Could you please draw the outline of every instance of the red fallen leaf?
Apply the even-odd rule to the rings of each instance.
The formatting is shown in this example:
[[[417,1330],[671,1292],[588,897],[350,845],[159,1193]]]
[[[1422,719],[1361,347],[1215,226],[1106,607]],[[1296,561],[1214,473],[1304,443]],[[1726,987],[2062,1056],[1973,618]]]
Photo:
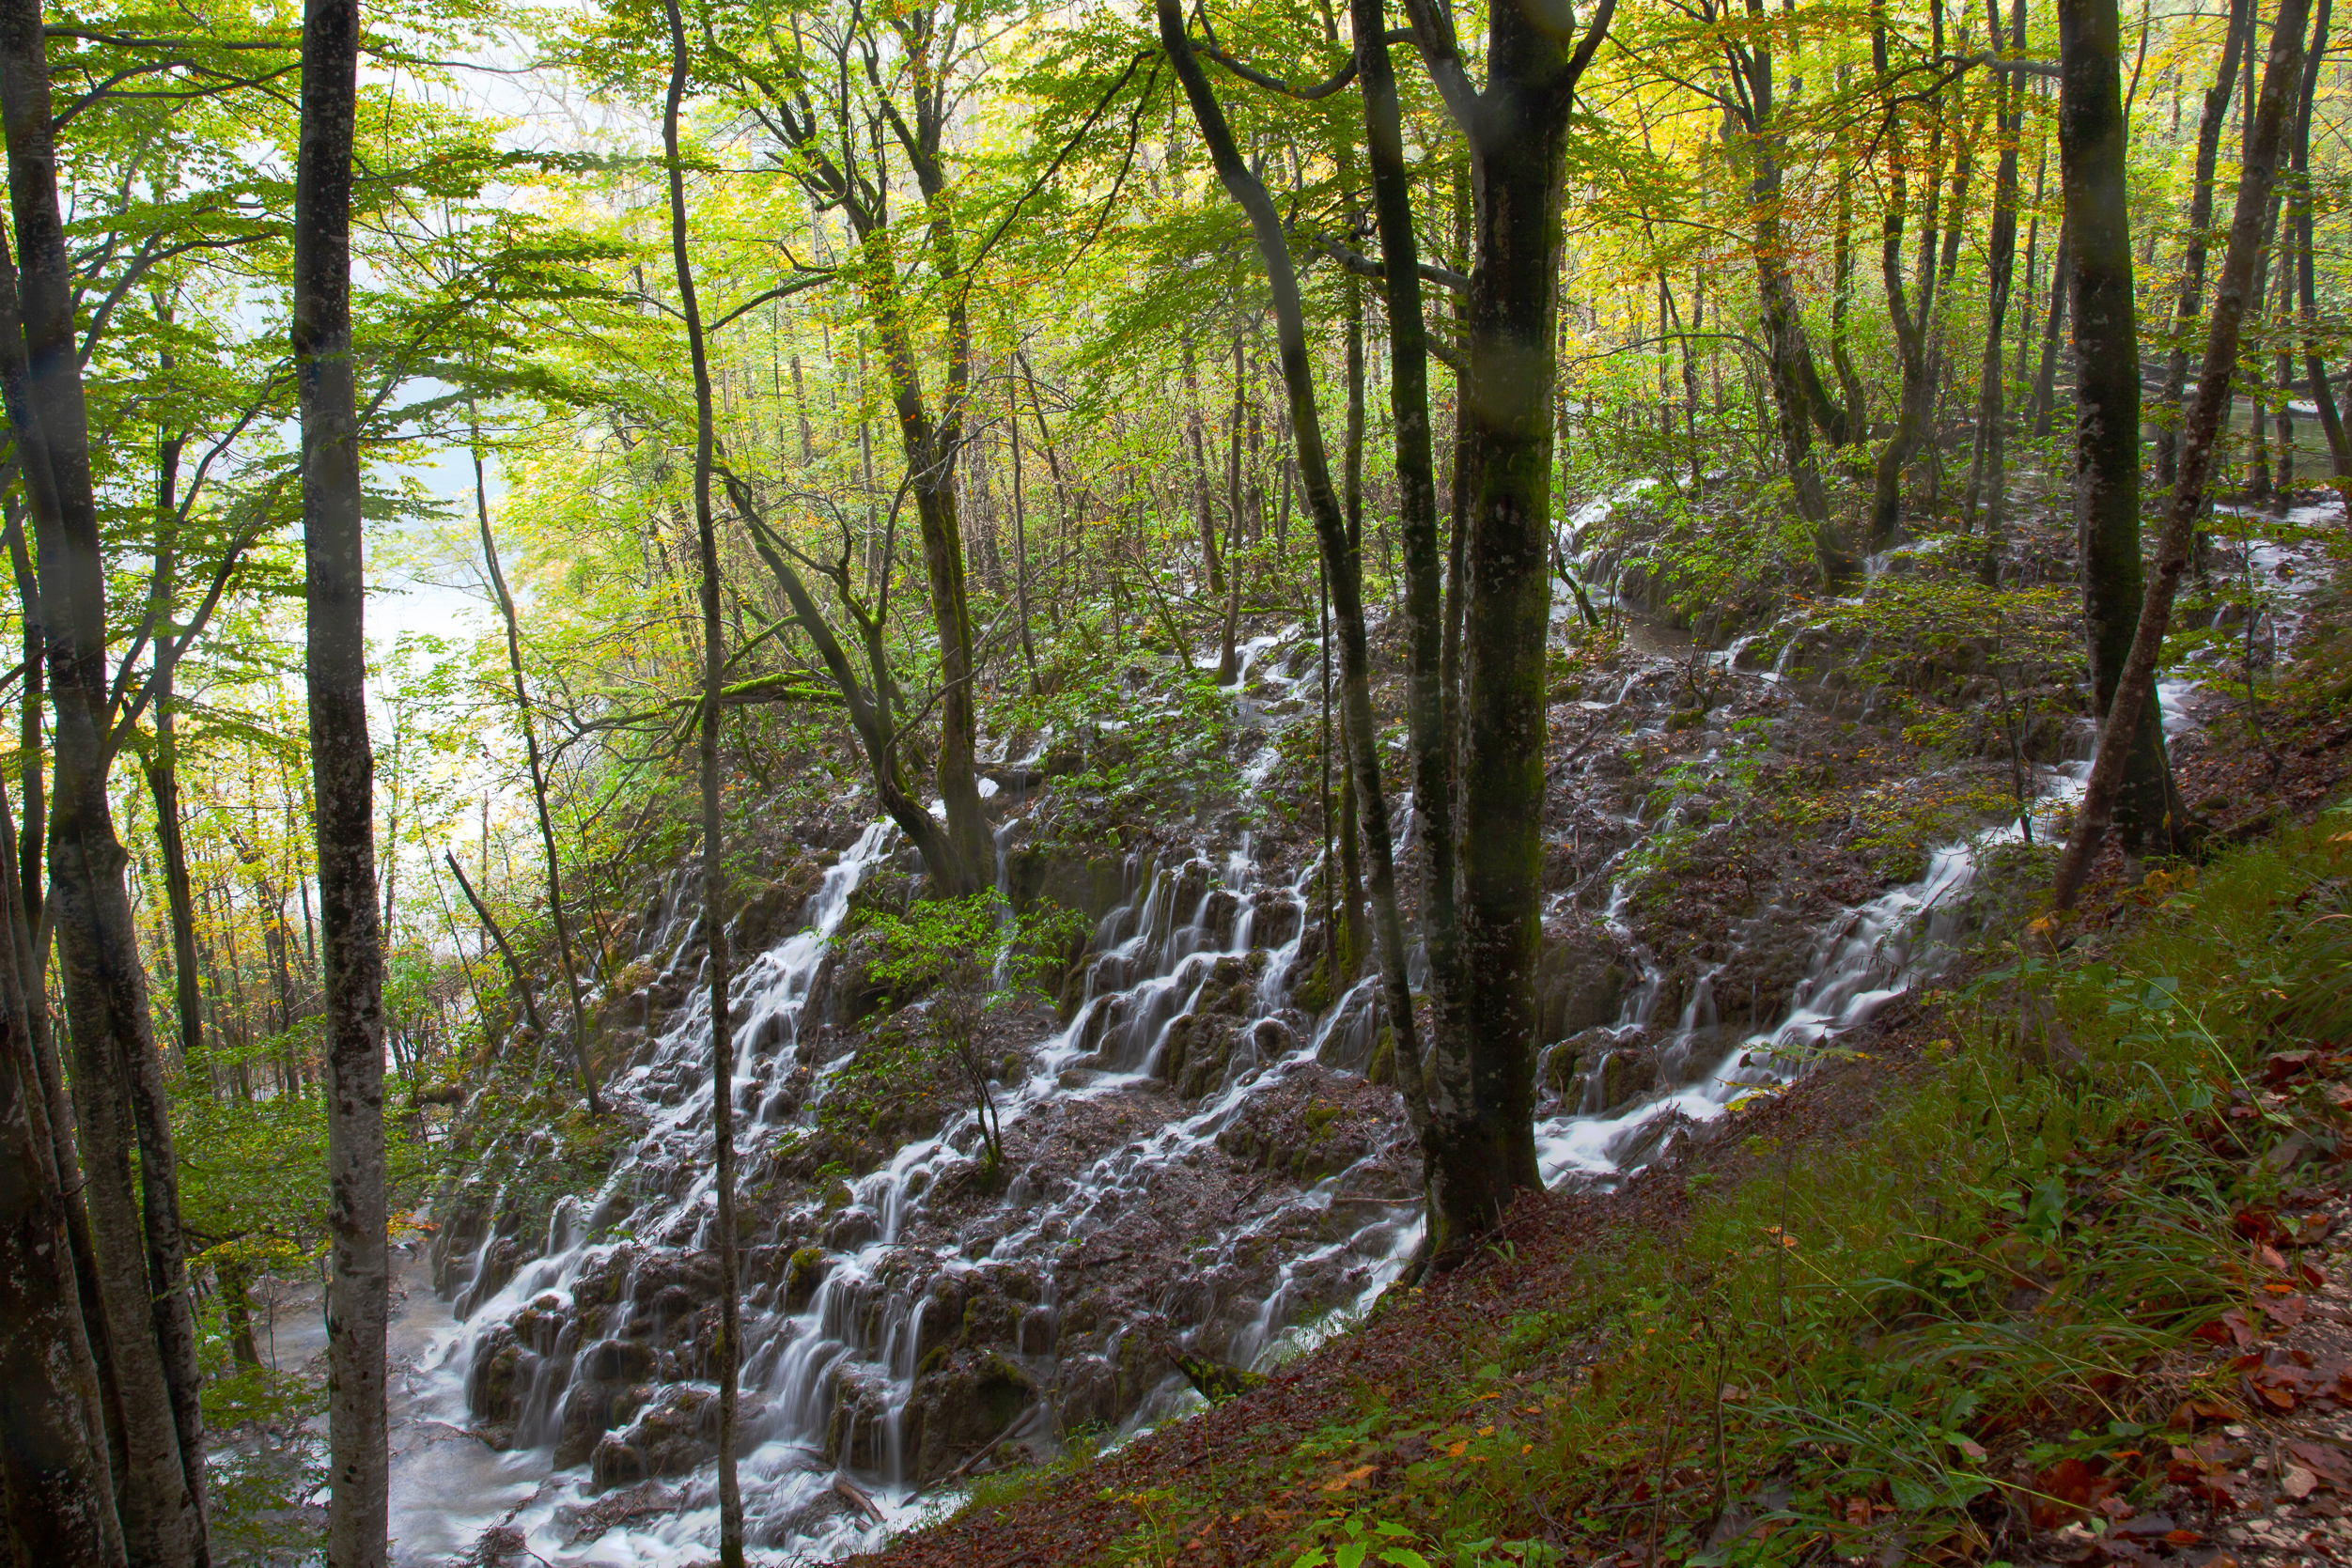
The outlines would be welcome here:
[[[2323,1288],[2329,1281],[2328,1275],[2316,1266],[2308,1263],[2300,1263],[2295,1271],[2296,1277],[2307,1289],[2317,1290]]]
[[[2067,1458],[2039,1474],[2033,1488],[2040,1495],[2033,1498],[2030,1509],[2036,1528],[2052,1529],[2067,1521],[2073,1514],[2095,1507],[2122,1489],[2118,1479],[2102,1474],[2104,1460]]]
[[[2285,1445],[2289,1452],[2330,1486],[2341,1490],[2352,1484],[2352,1456],[2335,1445],[2297,1439],[2290,1441]]]
[[[2260,1209],[2243,1209],[2233,1215],[2233,1224],[2239,1234],[2250,1240],[2274,1242],[2282,1238],[2282,1234],[2276,1216],[2272,1211]]]
[[[2264,1313],[2281,1327],[2291,1327],[2298,1325],[2304,1321],[2310,1306],[2309,1298],[2299,1294],[2291,1293],[2276,1299],[2266,1300],[2258,1303]]]
[[[2297,1402],[2293,1392],[2266,1382],[2257,1382],[2251,1377],[2246,1380],[2249,1393],[2257,1404],[2278,1414],[2285,1414],[2293,1411]]]
[[[2193,1432],[2201,1426],[2233,1419],[2237,1413],[2232,1406],[2203,1399],[2184,1401],[2170,1416],[2170,1424],[2174,1427]],[[2352,1374],[2346,1374],[2346,1382],[2352,1384]]]
[[[2178,1528],[2167,1532],[2163,1539],[2167,1545],[2176,1548],[2182,1548],[2201,1544],[2203,1537],[2197,1530],[2184,1528]]]
[[[2307,1070],[2312,1063],[2313,1052],[2299,1049],[2274,1053],[2265,1064],[2265,1077],[2267,1082],[2274,1085],[2287,1080]]]

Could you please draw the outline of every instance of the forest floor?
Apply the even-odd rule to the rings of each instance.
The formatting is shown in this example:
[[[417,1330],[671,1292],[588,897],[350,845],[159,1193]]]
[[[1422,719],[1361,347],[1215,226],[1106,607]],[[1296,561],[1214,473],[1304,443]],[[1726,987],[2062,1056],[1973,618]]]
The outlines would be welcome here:
[[[2352,1560],[2352,614],[2334,590],[2316,596],[2295,666],[2252,723],[2247,703],[2208,686],[2178,758],[2184,791],[2215,830],[2207,862],[2131,874],[2114,860],[2060,954],[1986,951],[1945,988],[1898,1001],[1786,1091],[1755,1097],[1615,1190],[1530,1194],[1472,1261],[1403,1294],[1256,1389],[1104,1454],[982,1479],[961,1514],[859,1561],[880,1564],[1273,1563],[1925,1561],[2265,1563]]]

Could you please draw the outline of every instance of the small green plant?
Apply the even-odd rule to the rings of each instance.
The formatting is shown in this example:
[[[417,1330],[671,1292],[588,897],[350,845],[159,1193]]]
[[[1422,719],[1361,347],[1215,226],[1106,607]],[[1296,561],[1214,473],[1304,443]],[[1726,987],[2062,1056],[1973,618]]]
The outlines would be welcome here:
[[[972,1097],[981,1140],[983,1178],[993,1181],[1003,1166],[1002,1128],[990,1082],[995,1066],[981,1045],[982,1023],[988,1016],[1026,1000],[1051,1000],[1044,982],[1058,970],[1068,946],[1084,929],[1082,916],[1047,907],[1018,916],[1001,894],[992,891],[966,897],[919,903],[904,914],[878,913],[869,926],[880,939],[883,954],[870,965],[872,976],[899,994],[927,997],[927,1048],[960,1070]]]

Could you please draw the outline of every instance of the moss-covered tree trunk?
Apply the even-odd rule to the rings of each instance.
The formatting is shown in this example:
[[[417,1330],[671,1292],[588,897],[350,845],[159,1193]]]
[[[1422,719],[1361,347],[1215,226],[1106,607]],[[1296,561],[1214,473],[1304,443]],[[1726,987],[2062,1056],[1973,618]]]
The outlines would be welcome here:
[[[2078,365],[2076,521],[2095,711],[2108,713],[2139,619],[2143,588],[2141,546],[2141,393],[2126,165],[2126,127],[2120,90],[2119,27],[2114,0],[2063,0],[2059,8],[2062,79],[2058,125]],[[2166,757],[2157,704],[2144,705],[2115,812],[2127,845],[2170,847],[2187,826]]]

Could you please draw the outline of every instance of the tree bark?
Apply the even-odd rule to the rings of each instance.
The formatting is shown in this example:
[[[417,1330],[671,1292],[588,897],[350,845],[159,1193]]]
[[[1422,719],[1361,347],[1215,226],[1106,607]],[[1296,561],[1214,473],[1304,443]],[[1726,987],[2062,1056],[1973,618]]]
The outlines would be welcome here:
[[[2318,0],[2313,12],[2312,43],[2307,52],[2293,138],[2293,179],[2290,201],[2293,215],[2295,261],[2307,385],[2330,455],[2331,472],[2340,488],[2352,479],[2352,444],[2330,386],[2319,339],[2319,317],[2315,275],[2314,199],[2310,181],[2311,127],[2330,19],[2330,0]]]
[[[1457,1058],[1470,1052],[1462,1013],[1461,932],[1457,908],[1454,757],[1448,728],[1445,645],[1444,564],[1439,535],[1425,326],[1409,167],[1402,139],[1401,110],[1381,0],[1350,0],[1350,23],[1365,117],[1368,175],[1382,258],[1382,282],[1389,322],[1390,396],[1404,582],[1408,729],[1412,762],[1413,818],[1421,872],[1421,928],[1429,973],[1424,1001],[1427,1035]],[[1425,1178],[1428,1167],[1426,1084],[1407,1109],[1425,1142]],[[1410,1077],[1426,1079],[1417,1061]],[[1416,1043],[1397,1036],[1398,1049]],[[1400,1062],[1399,1082],[1410,1081]]]
[[[2062,0],[2059,138],[2071,259],[2078,383],[2076,516],[2095,710],[2108,713],[2131,644],[2143,586],[2140,534],[2140,383],[2119,68],[2119,25],[2114,0]],[[2118,815],[2130,844],[2172,846],[2186,825],[2170,773],[2158,715],[2151,705],[2133,736],[2132,759]]]
[[[743,1568],[746,1545],[736,1453],[741,1326],[736,1226],[733,1060],[719,748],[724,668],[719,565],[711,491],[715,440],[710,374],[689,250],[689,228],[678,125],[690,60],[678,0],[664,0],[672,55],[663,122],[672,254],[693,375],[696,413],[694,483],[704,660],[698,747],[703,846],[702,884],[713,1094],[715,1213],[711,1239],[719,1257],[721,1321],[709,1360],[720,1391],[717,1440],[720,1558],[723,1568]],[[937,610],[944,678],[952,693],[967,674],[970,650],[962,600],[962,560],[955,537],[951,446],[934,453],[917,392],[911,403],[911,349],[886,337],[899,388],[899,410],[911,462],[936,461],[936,472],[914,475],[919,505],[927,486],[944,535],[935,538],[935,520],[926,513],[925,535],[935,593],[950,599]],[[963,787],[972,788],[968,691],[964,692]],[[957,743],[952,718],[943,724],[942,783],[948,784],[947,753]],[[937,551],[947,545],[957,549],[952,571],[943,571]],[[969,876],[969,848],[958,845]],[[956,803],[950,797],[951,833],[955,831]]]
[[[1459,914],[1463,974],[1477,978],[1463,999],[1461,1033],[1433,1036],[1425,1074],[1430,1103],[1430,1248],[1442,1258],[1495,1224],[1519,1192],[1542,1186],[1533,1140],[1535,973],[1539,957],[1546,706],[1545,642],[1549,628],[1552,418],[1562,237],[1561,206],[1569,117],[1579,80],[1609,30],[1614,0],[1602,0],[1581,34],[1564,18],[1507,6],[1489,8],[1485,91],[1470,89],[1448,11],[1432,0],[1410,0],[1415,42],[1469,143],[1476,173],[1476,220],[1461,401],[1459,480],[1468,492],[1463,563]]]
[[[1155,0],[1160,37],[1230,197],[1248,215],[1269,281],[1276,324],[1279,360],[1288,401],[1301,479],[1328,574],[1340,646],[1349,771],[1369,867],[1368,885],[1380,972],[1382,1004],[1394,1037],[1400,1088],[1410,1103],[1420,1094],[1412,1002],[1407,977],[1402,924],[1396,901],[1391,839],[1369,701],[1369,658],[1362,601],[1360,560],[1349,542],[1340,497],[1334,488],[1323,442],[1302,306],[1280,216],[1265,188],[1243,162],[1224,116],[1187,38],[1179,0]]]
[[[192,1309],[179,1218],[175,1158],[150,1024],[146,986],[107,786],[108,684],[104,570],[91,477],[88,431],[73,314],[74,274],[60,219],[49,77],[39,11],[33,0],[0,2],[0,121],[5,121],[10,200],[23,274],[0,279],[0,370],[36,536],[54,728],[55,785],[47,831],[52,893],[47,902],[68,1002],[83,1187],[126,1458],[118,1483],[125,1553],[141,1563],[203,1568],[208,1560],[203,1512],[202,1433]],[[139,1156],[136,1197],[131,1167],[133,1143]]]
[[[2179,476],[2170,500],[2156,571],[2147,587],[2106,717],[2082,803],[2057,873],[2053,896],[2058,909],[2073,907],[2113,814],[2127,797],[2132,753],[2125,739],[2140,732],[2144,715],[2156,712],[2154,683],[2175,590],[2188,562],[2220,429],[2233,402],[2231,384],[2253,275],[2264,243],[2266,211],[2300,72],[2309,0],[2280,0],[2259,98],[2253,108],[2230,232],[2201,365],[2199,384],[2181,442]],[[2069,9],[2100,8],[2103,0],[2063,0],[2062,39],[2066,36]],[[2072,19],[2095,41],[2100,18]],[[2111,0],[2104,0],[2104,25],[2111,39],[2115,24]],[[2070,68],[2065,86],[2077,85]]]
[[[1974,517],[1981,497],[1984,504],[1979,579],[1986,587],[1998,584],[2005,517],[2004,382],[2002,349],[2013,274],[2019,190],[2019,137],[2022,130],[2025,88],[2022,77],[2013,73],[2000,84],[2001,108],[1997,124],[2001,146],[1995,179],[1994,208],[1988,244],[1987,319],[1977,410],[1977,455],[1966,511]],[[2026,44],[2026,0],[2012,0],[2009,52],[2021,59]],[[1986,0],[1988,29],[1997,43],[2000,36],[1998,0]]]
[[[98,1373],[86,1334],[69,1234],[70,1207],[35,1058],[23,987],[14,961],[22,910],[0,907],[8,960],[0,963],[0,1386],[7,1389],[8,1417],[0,1425],[0,1484],[5,1484],[6,1530],[19,1560],[32,1568],[125,1568],[126,1555],[103,1427]]]
[[[382,957],[376,903],[372,749],[367,728],[363,514],[350,312],[350,215],[359,23],[355,0],[305,0],[295,219],[292,346],[301,410],[304,556],[307,574],[307,685],[318,867],[324,930],[323,991],[331,1264],[328,1285],[330,1485],[326,1551],[328,1568],[382,1568],[388,1558],[388,1452],[386,1376],[389,1271],[383,1134]]]

